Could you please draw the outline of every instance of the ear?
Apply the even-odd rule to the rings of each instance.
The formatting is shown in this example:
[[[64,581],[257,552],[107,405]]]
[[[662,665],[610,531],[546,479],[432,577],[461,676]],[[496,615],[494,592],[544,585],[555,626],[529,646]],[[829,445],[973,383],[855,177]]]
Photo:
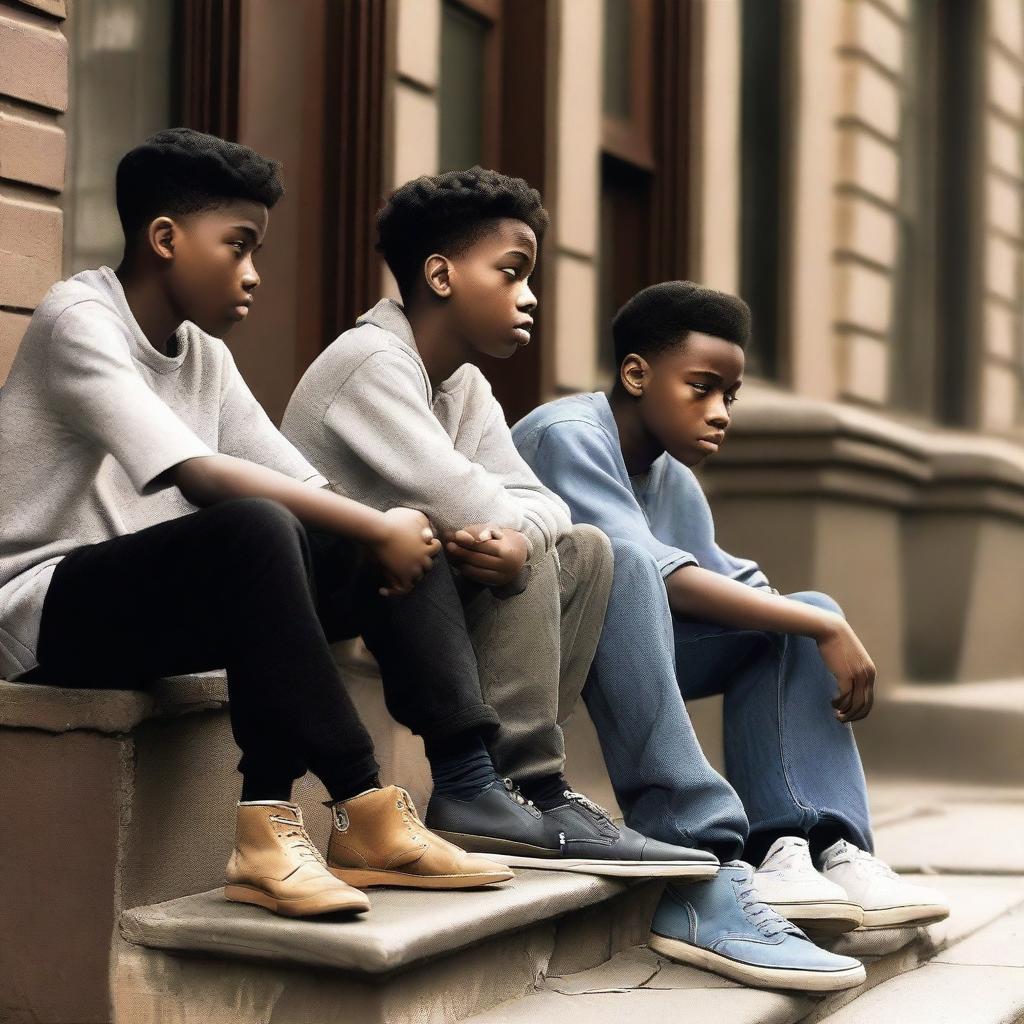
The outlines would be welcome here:
[[[424,263],[424,274],[427,285],[432,293],[441,298],[448,298],[452,293],[451,278],[451,272],[452,268],[449,260],[445,256],[438,254],[431,254]]]
[[[180,230],[172,219],[164,215],[155,219],[147,227],[147,243],[154,254],[161,260],[174,260],[175,246]]]
[[[632,352],[624,358],[621,364],[619,373],[620,381],[625,390],[631,395],[638,398],[642,396],[644,388],[650,378],[651,372],[650,366],[644,358]]]

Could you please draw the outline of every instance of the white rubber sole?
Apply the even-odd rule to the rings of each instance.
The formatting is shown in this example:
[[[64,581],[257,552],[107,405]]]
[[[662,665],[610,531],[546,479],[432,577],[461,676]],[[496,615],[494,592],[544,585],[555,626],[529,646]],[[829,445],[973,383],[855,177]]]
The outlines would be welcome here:
[[[767,968],[747,964],[681,941],[658,935],[652,932],[648,940],[649,948],[676,962],[700,968],[752,987],[810,992],[832,992],[856,987],[866,981],[866,972],[863,965],[841,971],[827,972],[795,969]]]
[[[777,903],[766,900],[767,904],[779,914],[799,927],[830,935],[842,934],[856,929],[862,925],[864,913],[861,907],[853,902],[835,901],[818,901],[803,903]]]
[[[718,871],[718,865],[688,862],[650,862],[618,861],[584,858],[514,856],[478,852],[474,855],[515,867],[572,872],[612,877],[663,878],[681,878],[696,881],[714,878]]]
[[[949,908],[943,905],[929,904],[867,910],[864,910],[863,921],[859,930],[872,930],[884,928],[913,927],[921,927],[944,920],[949,916]]]

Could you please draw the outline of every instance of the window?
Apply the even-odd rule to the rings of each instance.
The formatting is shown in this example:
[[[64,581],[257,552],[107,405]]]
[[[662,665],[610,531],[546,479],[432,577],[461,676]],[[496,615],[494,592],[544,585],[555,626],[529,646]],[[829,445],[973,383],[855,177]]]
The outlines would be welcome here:
[[[439,103],[439,162],[441,171],[463,169],[477,164],[494,166],[497,159],[497,139],[500,117],[500,59],[501,33],[500,2],[494,0],[445,0],[442,10]]]
[[[741,150],[740,187],[741,191],[740,292],[751,308],[753,323],[753,339],[747,353],[747,371],[765,377],[777,377],[780,324],[781,273],[785,263],[781,226],[784,213],[781,134],[783,17],[782,0],[743,0],[741,14]]]
[[[116,266],[122,254],[123,239],[115,207],[113,170],[123,153],[154,132],[178,122],[175,58],[178,37],[173,0],[91,0],[74,4],[65,27],[70,47],[70,102],[65,124],[68,135],[68,185],[64,193],[64,270],[67,275],[103,264]]]

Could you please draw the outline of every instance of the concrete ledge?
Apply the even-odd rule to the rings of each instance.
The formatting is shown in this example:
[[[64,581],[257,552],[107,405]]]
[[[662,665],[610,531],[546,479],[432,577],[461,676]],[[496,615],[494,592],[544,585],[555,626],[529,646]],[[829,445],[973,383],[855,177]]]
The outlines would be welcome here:
[[[203,673],[159,680],[145,691],[106,689],[70,689],[16,682],[0,681],[0,728],[31,728],[53,733],[61,733],[76,730],[89,730],[109,734],[123,734],[131,731],[146,719],[174,717],[198,711],[219,709],[227,705],[226,679],[219,673]]]
[[[493,891],[433,892],[391,890],[371,891],[372,908],[364,920],[288,920],[251,906],[228,903],[219,889],[121,913],[121,935],[132,944],[181,953],[212,953],[223,957],[260,960],[310,967],[327,967],[379,975],[471,945],[484,939],[584,908],[624,893],[630,884],[593,876],[551,871],[520,871],[512,881]]]

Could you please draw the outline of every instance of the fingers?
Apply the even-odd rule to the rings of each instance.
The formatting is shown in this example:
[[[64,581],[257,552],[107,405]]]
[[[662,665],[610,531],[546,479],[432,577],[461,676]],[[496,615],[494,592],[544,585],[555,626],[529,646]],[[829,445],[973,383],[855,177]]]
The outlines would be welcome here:
[[[429,526],[424,528],[421,532],[421,537],[426,541],[430,541],[434,539],[435,535],[434,531]]]
[[[487,569],[482,569],[468,564],[461,567],[460,571],[463,576],[470,580],[491,586],[499,586],[503,585],[509,581],[506,574]]]
[[[435,538],[430,538],[427,547],[429,556],[432,558],[439,554],[442,548],[440,541]]]
[[[503,559],[492,554],[477,550],[460,549],[460,565],[501,572],[506,568]]]

